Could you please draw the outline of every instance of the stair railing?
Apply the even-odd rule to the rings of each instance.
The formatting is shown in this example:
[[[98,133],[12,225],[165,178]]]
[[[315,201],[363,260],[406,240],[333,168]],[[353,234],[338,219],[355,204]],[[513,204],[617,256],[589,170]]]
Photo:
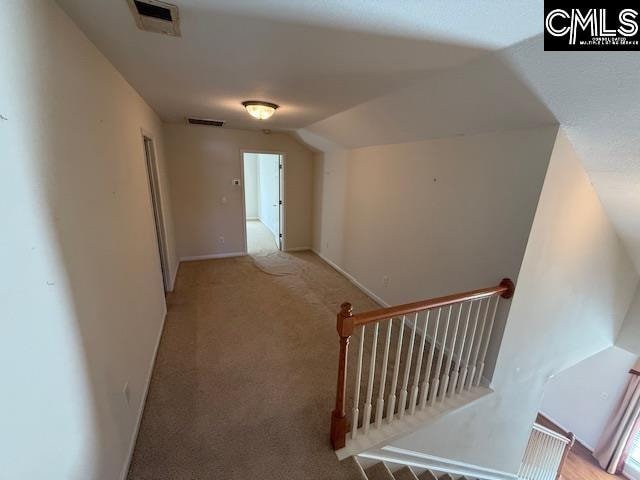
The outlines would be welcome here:
[[[331,441],[335,451],[345,447],[347,439],[367,434],[371,428],[377,429],[434,407],[448,398],[457,397],[480,386],[484,371],[488,347],[491,339],[499,300],[511,298],[514,292],[514,283],[509,279],[503,279],[498,286],[355,314],[350,303],[343,303],[337,317],[337,329],[340,340],[336,401],[331,420]],[[354,367],[353,407],[348,418],[347,401],[348,356],[350,340],[354,333],[358,335],[357,340],[358,352]],[[366,378],[366,388],[363,393],[363,360],[365,353],[365,333],[370,331],[371,348],[366,351],[369,357]],[[379,370],[376,361],[379,349],[383,352]]]
[[[571,433],[566,436],[551,430],[539,424],[534,423],[532,431],[518,475],[518,478],[524,480],[556,480],[560,478],[562,468],[566,460],[567,456],[575,441],[575,436]]]

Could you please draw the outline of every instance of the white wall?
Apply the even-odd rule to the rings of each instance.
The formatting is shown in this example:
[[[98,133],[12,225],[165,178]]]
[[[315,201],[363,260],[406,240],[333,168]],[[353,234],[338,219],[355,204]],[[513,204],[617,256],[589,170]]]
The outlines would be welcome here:
[[[335,149],[316,155],[314,183],[314,249],[358,279],[364,286],[388,303],[401,303],[496,284],[506,276],[517,277],[554,140],[556,127],[487,134],[345,150]],[[388,287],[383,284],[383,276],[389,276]]]
[[[246,153],[244,156],[244,185],[245,207],[245,211],[247,219],[258,219],[260,210],[259,191],[258,154],[252,153]]]
[[[616,341],[616,345],[640,356],[640,284],[639,284],[631,304],[620,332]]]
[[[162,282],[140,128],[154,135],[163,174],[162,124],[154,113],[53,1],[6,0],[0,20],[0,116],[0,179],[2,231],[0,298],[4,309],[0,319],[0,375],[3,381],[0,403],[0,475],[3,479],[56,480],[115,480],[124,474],[165,312]],[[162,192],[166,214],[170,217],[171,205],[166,187]],[[130,384],[130,404],[122,393],[125,382]],[[167,217],[168,239],[172,246],[172,220]],[[170,249],[171,267],[175,269],[175,253]]]
[[[507,472],[516,472],[526,445],[531,427],[541,403],[545,384],[549,377],[612,345],[623,320],[637,282],[637,275],[625,250],[608,220],[583,168],[564,133],[560,130],[555,144],[521,268],[494,374],[492,386],[496,393],[478,404],[459,412],[395,443],[400,447],[418,449],[429,453]]]
[[[279,205],[280,197],[280,184],[279,155],[265,154],[258,154],[258,160],[259,166],[258,170],[259,174],[260,215],[260,219],[263,223],[272,233],[278,242],[280,230],[280,209]]]
[[[544,397],[540,411],[564,429],[574,433],[579,441],[592,450],[599,443],[600,437],[608,421],[618,405],[630,378],[629,371],[638,359],[636,355],[614,346],[606,349],[563,371],[551,378],[544,388]]]
[[[175,124],[165,124],[167,156],[169,167],[179,256],[183,258],[243,252],[244,248],[243,234],[244,230],[242,210],[242,188],[232,185],[232,179],[241,177],[241,150],[285,152],[286,158],[285,188],[286,208],[285,240],[287,248],[310,247],[311,240],[312,152],[297,140],[284,133],[264,134],[260,132]],[[225,240],[224,245],[219,242],[221,235]]]

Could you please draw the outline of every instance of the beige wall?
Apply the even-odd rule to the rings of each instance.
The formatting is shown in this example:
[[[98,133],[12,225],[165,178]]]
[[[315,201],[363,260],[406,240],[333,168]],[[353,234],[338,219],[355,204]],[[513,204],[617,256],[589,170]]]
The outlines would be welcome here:
[[[496,393],[472,406],[396,442],[397,446],[426,452],[508,472],[516,472],[527,442],[531,425],[541,404],[545,383],[551,376],[612,345],[620,328],[638,280],[630,259],[607,218],[586,173],[564,133],[560,131],[556,141],[525,253],[498,358],[492,385]]]
[[[156,115],[60,9],[51,1],[7,0],[0,18],[0,115],[0,137],[2,245],[0,260],[4,272],[0,284],[3,313],[0,317],[0,372],[3,382],[0,404],[0,477],[37,480],[113,480],[124,476],[165,312],[164,297],[141,136],[141,127],[155,136],[162,174],[163,163],[162,125]],[[163,192],[171,269],[175,275],[171,205],[163,174]],[[131,391],[128,403],[122,390],[127,382]]]
[[[640,284],[639,284],[624,321],[623,326],[620,331],[616,341],[616,345],[640,356]]]
[[[244,251],[243,201],[242,187],[232,185],[233,179],[242,179],[240,150],[285,152],[285,200],[286,216],[285,233],[286,249],[311,247],[312,153],[308,148],[287,134],[280,133],[264,134],[260,132],[175,124],[165,124],[167,153],[175,215],[179,257],[188,258],[240,253]],[[220,237],[224,237],[224,244],[220,243]]]
[[[352,275],[376,296],[388,303],[399,303],[496,284],[505,276],[517,277],[554,140],[556,127],[480,135],[345,150],[337,149],[315,156],[313,249]],[[383,284],[383,276],[389,276],[388,287]]]
[[[619,404],[629,381],[629,371],[637,361],[637,355],[620,348],[613,346],[594,355],[551,378],[545,386],[543,401],[540,410],[543,414],[567,431],[573,432],[579,441],[593,451],[598,444],[602,433]]]

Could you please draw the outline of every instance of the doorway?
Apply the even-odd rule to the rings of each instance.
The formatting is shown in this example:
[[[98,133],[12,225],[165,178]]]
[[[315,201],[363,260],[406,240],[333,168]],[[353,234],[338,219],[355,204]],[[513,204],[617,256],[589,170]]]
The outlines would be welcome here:
[[[283,229],[284,219],[284,201],[283,197],[284,161],[283,154],[270,152],[242,152],[243,169],[245,233],[246,249],[248,254],[266,253],[283,249],[284,241]]]
[[[168,267],[166,249],[166,242],[161,197],[160,192],[158,170],[157,166],[154,142],[151,137],[143,133],[143,138],[146,169],[150,194],[154,217],[154,222],[161,270],[164,290],[165,293],[170,291],[170,281],[168,277]]]

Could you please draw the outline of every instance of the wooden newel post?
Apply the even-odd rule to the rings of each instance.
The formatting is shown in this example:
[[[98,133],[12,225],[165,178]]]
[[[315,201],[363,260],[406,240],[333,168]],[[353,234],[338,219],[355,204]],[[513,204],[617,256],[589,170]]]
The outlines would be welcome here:
[[[346,441],[346,436],[348,429],[346,413],[346,379],[347,359],[350,336],[352,335],[354,326],[352,317],[353,313],[352,305],[349,303],[343,303],[340,311],[337,316],[337,330],[340,337],[340,345],[337,386],[336,399],[335,407],[332,413],[331,424],[331,441],[334,451],[345,447]]]

